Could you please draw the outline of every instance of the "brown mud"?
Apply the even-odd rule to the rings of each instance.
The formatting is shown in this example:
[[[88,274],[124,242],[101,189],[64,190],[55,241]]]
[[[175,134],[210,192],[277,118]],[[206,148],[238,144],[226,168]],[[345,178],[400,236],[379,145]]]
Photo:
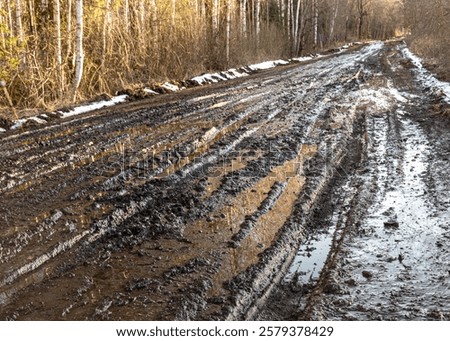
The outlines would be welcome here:
[[[402,56],[402,42],[376,43],[319,61],[261,72],[246,78],[121,105],[27,130],[5,132],[1,136],[0,167],[0,318],[11,320],[213,320],[238,319],[450,319],[449,280],[449,205],[448,193],[449,119],[433,111],[437,103],[414,80],[413,66]]]

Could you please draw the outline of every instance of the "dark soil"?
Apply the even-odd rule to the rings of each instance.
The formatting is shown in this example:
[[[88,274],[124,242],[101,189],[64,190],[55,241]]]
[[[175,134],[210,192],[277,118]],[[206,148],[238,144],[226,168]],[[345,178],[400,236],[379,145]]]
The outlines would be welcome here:
[[[449,213],[448,189],[449,119],[434,110],[436,103],[413,79],[412,65],[402,58],[400,42],[374,44],[314,62],[278,68],[229,82],[148,98],[137,91],[132,94],[142,100],[63,120],[56,118],[45,125],[1,134],[0,169],[0,318],[11,320],[167,320],[284,319],[449,319],[448,221]]]

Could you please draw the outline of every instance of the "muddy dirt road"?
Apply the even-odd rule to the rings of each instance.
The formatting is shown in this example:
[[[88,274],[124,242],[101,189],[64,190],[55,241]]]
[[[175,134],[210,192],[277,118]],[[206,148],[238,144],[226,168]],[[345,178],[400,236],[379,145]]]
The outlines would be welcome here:
[[[0,319],[29,320],[318,319],[450,319],[450,211],[448,170],[450,118],[441,115],[442,105],[415,81],[414,66],[404,56],[404,45],[399,42],[375,43],[319,61],[282,67],[241,79],[106,109],[26,131],[13,131],[0,135]]]

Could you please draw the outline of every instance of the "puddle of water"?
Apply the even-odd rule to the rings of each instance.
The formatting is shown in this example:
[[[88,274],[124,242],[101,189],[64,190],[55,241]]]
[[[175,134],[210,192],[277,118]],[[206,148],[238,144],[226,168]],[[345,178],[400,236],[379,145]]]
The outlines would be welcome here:
[[[322,269],[325,264],[327,258],[333,241],[334,227],[332,227],[325,233],[319,234],[319,235],[309,239],[301,246],[283,281],[286,283],[295,282],[302,285],[316,282],[319,278]]]

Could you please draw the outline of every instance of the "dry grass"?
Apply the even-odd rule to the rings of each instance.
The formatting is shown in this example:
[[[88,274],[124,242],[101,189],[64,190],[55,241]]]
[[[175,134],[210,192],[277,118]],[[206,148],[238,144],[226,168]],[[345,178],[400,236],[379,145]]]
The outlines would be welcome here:
[[[428,70],[437,75],[440,80],[450,82],[450,41],[447,42],[448,38],[444,39],[434,36],[427,35],[416,37],[413,36],[409,38],[409,44],[413,52],[423,58],[424,65]]]

